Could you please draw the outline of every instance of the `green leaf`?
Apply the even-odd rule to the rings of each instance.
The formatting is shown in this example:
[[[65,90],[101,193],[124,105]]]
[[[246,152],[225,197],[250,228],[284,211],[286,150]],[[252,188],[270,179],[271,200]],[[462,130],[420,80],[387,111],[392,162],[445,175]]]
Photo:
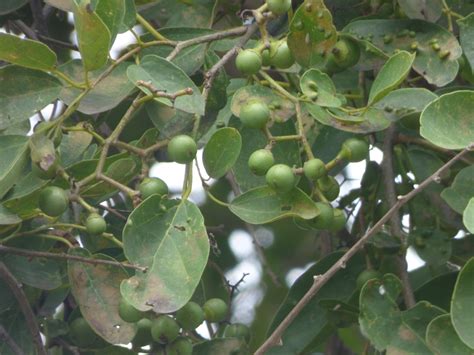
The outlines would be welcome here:
[[[469,166],[459,171],[451,185],[451,186],[446,188],[442,191],[441,196],[449,205],[452,208],[458,213],[462,214],[468,204],[469,200],[474,196],[474,184],[471,182],[474,181],[474,166]]]
[[[242,145],[242,137],[237,129],[228,127],[217,130],[212,136],[204,148],[203,157],[203,164],[209,176],[216,179],[223,176],[233,167],[239,156]]]
[[[115,40],[117,34],[120,28],[123,24],[124,17],[125,13],[125,0],[99,0],[99,1],[95,8],[96,13],[106,26],[108,28],[110,35],[110,46],[112,46]],[[132,1],[126,1],[130,3]]]
[[[28,162],[28,137],[12,135],[10,136],[3,136],[0,140],[0,156],[2,157],[0,160],[0,198],[2,198],[5,194],[19,179]]]
[[[196,289],[208,260],[209,252],[209,241],[204,224],[204,220],[198,207],[189,201],[161,200],[160,196],[154,195],[144,201],[132,212],[123,231],[124,252],[129,262],[149,268],[146,273],[137,272],[135,276],[123,281],[121,287],[121,293],[135,308],[145,311],[152,309],[158,313],[165,313],[174,312],[188,302]]]
[[[55,69],[57,59],[56,54],[46,45],[37,41],[26,39],[21,39],[20,37],[4,33],[0,33],[0,59],[21,66],[33,69],[48,71]]]
[[[198,343],[193,346],[193,355],[243,355],[250,354],[246,344],[242,339],[234,338],[225,338],[223,339],[213,339],[209,341],[205,341],[201,343]]]
[[[64,134],[62,138],[61,142],[58,148],[58,152],[60,156],[61,160],[61,167],[68,167],[73,164],[81,160],[82,156],[84,152],[89,146],[92,141],[92,136],[88,132],[80,131],[71,131],[67,134]],[[76,127],[81,128],[82,126],[81,124]]]
[[[53,101],[58,98],[62,86],[59,80],[48,74],[39,71],[13,66],[7,66],[0,69],[0,108],[0,130],[5,129],[15,124],[26,121],[38,111],[42,109]]]
[[[458,276],[451,302],[451,320],[457,334],[466,345],[473,349],[474,349],[474,334],[472,331],[474,328],[474,319],[472,316],[472,306],[474,303],[474,257],[472,257],[462,268]]]
[[[434,230],[431,228],[424,230],[419,228],[410,235],[410,244],[414,245],[417,253],[426,263],[432,266],[442,265],[450,259],[452,250],[451,239],[447,233],[441,230]]]
[[[434,269],[430,266],[424,266],[427,268],[430,275],[430,279],[415,290],[415,298],[418,299],[427,301],[436,306],[448,312],[450,311],[450,306],[451,298],[454,288],[458,272],[450,272],[435,276],[431,270]]]
[[[317,69],[310,69],[301,76],[300,85],[302,92],[316,104],[323,107],[340,107],[342,104],[341,99],[337,95],[336,87],[329,76]]]
[[[368,337],[373,345],[379,350],[387,349],[388,353],[429,353],[424,339],[427,327],[430,321],[437,316],[443,314],[442,310],[424,301],[419,302],[412,308],[402,312],[398,307],[397,299],[403,287],[399,279],[395,276],[391,274],[385,274],[382,280],[374,279],[367,282],[361,290],[359,306],[360,311],[359,320],[362,332]]]
[[[388,60],[377,75],[373,83],[370,91],[368,104],[371,105],[380,100],[390,92],[400,85],[408,75],[415,59],[415,55],[405,51],[400,51],[389,58]]]
[[[129,29],[133,28],[136,23],[136,11],[135,2],[132,0],[125,0],[125,10],[122,23],[119,29],[119,33],[127,32]]]
[[[280,219],[292,217],[298,217],[306,220],[314,218],[319,215],[319,211],[314,202],[310,199],[308,195],[298,188],[293,189],[290,193],[282,195],[278,193],[274,190],[267,186],[263,186],[248,191],[240,195],[233,200],[229,207],[232,212],[245,222],[253,224],[263,224],[272,222]]]
[[[294,354],[310,354],[310,346],[316,342],[322,342],[325,338],[326,334],[334,328],[330,323],[330,319],[329,311],[321,305],[321,300],[327,300],[340,301],[346,303],[351,299],[356,289],[356,278],[365,267],[362,255],[357,255],[348,262],[347,267],[341,270],[332,278],[330,282],[326,283],[302,310],[285,331],[282,338],[283,345],[272,348],[268,353],[272,355],[277,354],[281,355]],[[281,322],[314,283],[314,276],[323,274],[345,253],[341,252],[334,252],[319,260],[299,277],[291,287],[286,298],[282,304],[271,324],[269,332],[273,331]]]
[[[289,32],[287,41],[290,49],[297,63],[304,67],[312,67],[321,66],[324,62],[327,55],[337,41],[337,34],[336,29],[332,21],[332,16],[322,0],[306,0],[295,12],[289,27]]]
[[[111,39],[111,35],[107,27],[97,14],[92,11],[89,3],[78,0],[74,0],[74,20],[79,49],[82,57],[84,68],[87,71],[98,69],[105,65],[108,58]]]
[[[474,13],[471,13],[470,15],[458,20],[457,22],[459,26],[459,32],[460,40],[463,52],[467,59],[471,68],[474,68],[474,44],[472,41],[474,34]]]
[[[441,0],[426,0],[422,1],[402,0],[398,0],[398,4],[403,12],[411,19],[418,19],[425,20],[431,22],[436,22],[441,16],[443,12],[443,6]]]
[[[471,198],[468,204],[463,213],[463,222],[467,229],[472,233],[474,233],[474,197],[472,198]]]
[[[1,314],[1,321],[7,333],[20,348],[23,354],[35,354],[35,346],[33,342],[30,330],[21,310],[15,307],[15,308],[9,310],[8,312]],[[11,350],[6,341],[2,341],[0,344],[0,353],[3,355],[16,355],[16,353]]]
[[[130,342],[135,333],[134,325],[126,322],[121,319],[118,313],[119,304],[121,297],[119,288],[121,281],[125,279],[128,275],[124,269],[116,266],[101,264],[94,265],[72,261],[68,261],[68,271],[71,288],[74,298],[80,307],[81,313],[97,334],[110,343],[114,344]],[[77,248],[70,250],[69,254],[83,257],[110,260],[115,260],[105,255],[91,255],[86,249]]]
[[[25,5],[29,1],[27,0],[2,0],[0,3],[0,15],[4,15],[14,11],[20,8]]]
[[[445,314],[439,316],[432,320],[428,326],[426,336],[426,341],[429,348],[436,354],[445,354],[468,355],[472,355],[473,351],[461,341],[454,328],[451,322],[450,314]]]
[[[358,39],[369,40],[378,48],[387,54],[392,55],[397,50],[413,51],[412,46],[416,47],[416,57],[413,64],[413,69],[427,80],[431,84],[441,87],[453,81],[458,74],[459,64],[457,60],[462,55],[462,50],[455,36],[444,28],[436,24],[420,20],[396,19],[373,19],[369,20],[361,20],[353,21],[343,29],[343,31],[357,37]],[[433,48],[434,42],[439,46],[439,51]]]
[[[157,90],[164,91],[171,94],[187,88],[191,88],[193,92],[191,95],[178,96],[174,102],[174,108],[190,113],[194,113],[200,115],[204,114],[205,104],[204,100],[198,88],[193,82],[179,67],[163,58],[153,55],[147,55],[142,60],[139,65],[132,65],[128,68],[127,73],[129,80],[136,85],[139,80],[151,83]],[[145,94],[150,94],[149,89],[137,85]],[[158,99],[163,102],[171,106],[169,100]]]
[[[1,204],[0,205],[0,226],[11,225],[20,223],[22,221],[20,217],[19,217]]]
[[[474,122],[471,115],[474,109],[474,91],[456,91],[441,96],[432,102],[423,110],[420,120],[421,126],[420,133],[424,138],[441,147],[449,149],[461,149],[465,148],[474,142]]]

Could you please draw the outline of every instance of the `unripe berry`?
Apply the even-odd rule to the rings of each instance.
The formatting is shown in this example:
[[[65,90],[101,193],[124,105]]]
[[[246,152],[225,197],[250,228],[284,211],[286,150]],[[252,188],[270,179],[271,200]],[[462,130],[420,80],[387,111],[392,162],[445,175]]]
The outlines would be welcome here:
[[[266,149],[260,149],[253,152],[250,156],[248,162],[249,169],[256,175],[261,176],[265,175],[270,168],[274,165],[274,159],[273,155],[271,151]]]

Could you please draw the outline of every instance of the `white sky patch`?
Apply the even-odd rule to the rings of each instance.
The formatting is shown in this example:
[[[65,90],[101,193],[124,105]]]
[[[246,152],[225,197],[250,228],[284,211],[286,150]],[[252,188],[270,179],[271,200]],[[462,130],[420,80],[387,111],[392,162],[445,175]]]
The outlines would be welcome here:
[[[425,265],[425,263],[419,256],[413,247],[409,247],[407,250],[406,260],[408,265],[408,270],[409,272],[419,268]]]
[[[241,229],[238,229],[233,231],[230,235],[228,239],[229,246],[233,253],[237,258],[241,260],[249,257],[254,254],[254,246],[252,240],[252,238],[249,233]]]

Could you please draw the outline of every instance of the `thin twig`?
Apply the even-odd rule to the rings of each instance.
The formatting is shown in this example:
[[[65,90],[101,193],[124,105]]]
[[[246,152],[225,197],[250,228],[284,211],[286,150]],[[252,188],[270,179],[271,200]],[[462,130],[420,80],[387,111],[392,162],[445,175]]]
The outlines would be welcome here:
[[[62,253],[57,253],[34,251],[12,247],[8,247],[0,244],[0,254],[2,253],[19,255],[29,257],[34,257],[67,260],[91,264],[94,265],[101,265],[101,264],[134,269],[139,271],[146,272],[148,268],[144,267],[130,264],[111,260],[89,258],[73,255]]]
[[[28,299],[23,290],[21,285],[11,272],[9,270],[4,263],[0,261],[0,276],[6,283],[9,287],[18,302],[26,321],[26,325],[31,333],[33,342],[35,345],[37,353],[41,355],[47,355],[47,352],[42,341],[39,327],[34,314],[30,306]]]
[[[25,354],[6,330],[1,324],[0,327],[0,341],[4,342],[10,349],[15,355],[23,355]]]
[[[315,275],[313,284],[310,288],[295,306],[287,315],[266,341],[256,350],[255,355],[260,355],[264,354],[272,347],[281,344],[281,338],[286,329],[324,285],[340,270],[346,267],[347,263],[356,253],[360,251],[367,241],[382,228],[385,223],[389,221],[392,215],[415,196],[426,188],[432,182],[437,180],[445,171],[469,152],[474,149],[474,143],[467,148],[463,150],[445,164],[433,174],[425,180],[416,188],[405,195],[398,198],[396,204],[392,206],[388,212],[362,237],[327,271],[322,275]]]

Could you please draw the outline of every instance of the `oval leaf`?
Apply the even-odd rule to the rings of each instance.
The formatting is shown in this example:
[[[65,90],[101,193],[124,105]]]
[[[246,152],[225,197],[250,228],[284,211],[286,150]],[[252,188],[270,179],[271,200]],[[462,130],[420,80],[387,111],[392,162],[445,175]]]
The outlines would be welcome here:
[[[293,189],[290,193],[282,195],[277,193],[276,191],[267,186],[263,186],[248,191],[240,195],[233,200],[229,207],[231,211],[245,222],[253,224],[263,224],[272,222],[284,218],[293,217],[297,217],[308,220],[319,216],[319,210],[311,199],[303,191],[298,188]]]
[[[72,261],[68,261],[68,271],[71,290],[83,316],[94,330],[98,334],[107,341],[112,344],[127,343],[133,338],[135,332],[134,325],[126,322],[120,318],[118,311],[119,303],[121,298],[120,291],[120,282],[128,276],[125,270],[116,266],[100,264],[94,265]],[[83,257],[100,259],[113,260],[112,258],[105,255],[97,255],[91,256],[89,252],[85,249],[75,248],[70,251],[70,254]]]
[[[420,133],[424,138],[441,147],[449,149],[461,149],[465,148],[474,142],[474,121],[471,114],[474,110],[474,91],[457,91],[443,95],[429,104],[422,112],[420,119],[421,126]]]
[[[474,256],[463,267],[458,276],[451,302],[451,321],[458,335],[465,344],[474,350],[474,317],[466,315],[472,314],[472,307],[474,303]]]
[[[450,316],[448,313],[443,315],[439,316],[432,320],[427,328],[426,339],[428,347],[436,354],[445,354],[468,355],[472,355],[472,350],[467,347],[460,339],[455,330],[451,322]]]
[[[326,74],[317,69],[310,69],[303,74],[300,81],[300,85],[302,92],[316,104],[325,107],[338,107],[342,105],[340,98],[338,98],[336,88],[330,77]]]
[[[228,127],[230,128],[223,128],[216,131],[205,146],[203,154],[203,162],[206,170],[209,176],[216,179],[223,176],[233,167],[239,156],[242,145],[242,139],[238,130]]]
[[[136,308],[144,311],[152,309],[158,313],[167,313],[176,311],[189,301],[199,283],[209,256],[209,243],[203,218],[198,207],[189,201],[162,200],[159,196],[153,195],[136,208],[129,217],[123,232],[124,252],[130,262],[149,268],[146,273],[138,273],[121,284],[121,294]]]
[[[402,83],[410,72],[413,63],[415,59],[415,54],[412,54],[405,51],[400,51],[389,58],[376,77],[373,83],[370,91],[368,104],[371,105],[377,102]]]
[[[474,66],[474,44],[472,40],[474,33],[474,12],[469,15],[457,21],[459,27],[460,37],[460,41],[462,46],[463,52],[467,59],[472,69]]]
[[[468,204],[470,199],[474,197],[474,184],[472,183],[474,180],[474,164],[459,171],[455,178],[450,187],[446,188],[442,191],[441,196],[449,205],[453,209],[461,215],[466,208]]]
[[[463,222],[467,229],[472,233],[474,233],[474,198],[471,198],[468,204],[463,213]]]
[[[3,136],[0,140],[0,154],[2,161],[0,165],[0,197],[1,199],[11,187],[20,180],[22,173],[28,162],[28,137],[22,136],[13,135],[9,136]]]

